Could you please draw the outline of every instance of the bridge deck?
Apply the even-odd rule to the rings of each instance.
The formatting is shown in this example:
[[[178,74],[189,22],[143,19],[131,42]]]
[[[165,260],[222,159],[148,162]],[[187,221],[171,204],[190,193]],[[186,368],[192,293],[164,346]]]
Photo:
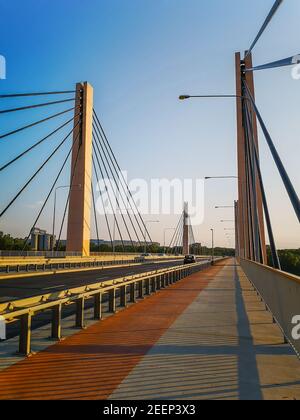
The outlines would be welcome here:
[[[109,318],[90,327],[30,358],[19,362],[0,373],[0,399],[300,399],[300,362],[288,345],[283,344],[283,337],[278,327],[272,323],[272,317],[251,287],[242,270],[231,261],[225,265],[214,267],[192,276]]]

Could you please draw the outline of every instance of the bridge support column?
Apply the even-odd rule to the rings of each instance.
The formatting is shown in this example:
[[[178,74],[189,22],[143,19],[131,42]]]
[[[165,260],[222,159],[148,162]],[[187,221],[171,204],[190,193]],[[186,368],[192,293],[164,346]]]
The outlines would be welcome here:
[[[78,83],[76,89],[75,115],[74,122],[75,127],[73,137],[73,144],[70,185],[70,195],[67,234],[67,252],[75,252],[85,256],[90,256],[90,234],[91,212],[91,193],[92,171],[92,131],[93,109],[93,88],[86,82],[84,83]],[[81,115],[77,114],[81,109]]]
[[[184,213],[183,224],[184,222],[183,231],[183,253],[184,255],[188,255],[189,253],[189,222],[188,209],[188,205],[189,204],[185,203],[184,208]]]
[[[262,195],[255,165],[253,153],[254,147],[259,150],[258,143],[257,122],[254,112],[250,112],[252,134],[250,135],[247,128],[247,112],[248,102],[244,99],[245,93],[243,85],[243,81],[245,81],[253,97],[255,97],[254,86],[253,72],[245,72],[246,69],[252,67],[252,56],[250,54],[245,61],[241,60],[240,53],[236,53],[236,84],[237,106],[237,142],[238,164],[238,181],[239,197],[237,209],[238,243],[239,248],[238,253],[240,257],[266,264],[267,260],[265,239],[264,220],[262,201]]]

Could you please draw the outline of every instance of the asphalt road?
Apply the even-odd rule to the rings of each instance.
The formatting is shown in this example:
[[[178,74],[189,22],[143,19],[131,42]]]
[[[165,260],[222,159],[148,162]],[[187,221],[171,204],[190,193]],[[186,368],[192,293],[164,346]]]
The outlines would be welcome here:
[[[128,275],[152,271],[159,269],[181,265],[183,264],[183,260],[163,263],[151,263],[128,267],[121,267],[102,270],[98,270],[52,275],[10,279],[4,280],[0,280],[0,302],[4,302],[22,298],[34,296],[70,288],[118,278]],[[32,318],[32,330],[35,330],[51,322],[51,311],[45,311]],[[8,324],[6,333],[8,339],[18,336],[20,327],[19,322]],[[76,306],[72,305],[63,308],[62,317],[63,319],[74,314]],[[87,301],[85,306],[87,310],[93,306],[93,301]],[[105,304],[107,299],[103,300]]]
[[[47,276],[37,276],[22,278],[16,278],[4,280],[0,280],[0,302],[3,303],[12,300],[34,296],[86,285],[136,274],[184,264],[182,260],[163,263],[150,263],[136,266],[111,268],[79,272],[45,275]]]

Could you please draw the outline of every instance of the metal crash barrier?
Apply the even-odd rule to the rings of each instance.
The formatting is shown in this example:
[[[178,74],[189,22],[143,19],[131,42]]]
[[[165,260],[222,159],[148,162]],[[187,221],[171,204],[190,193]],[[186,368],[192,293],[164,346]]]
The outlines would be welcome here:
[[[20,322],[19,343],[19,354],[27,356],[31,354],[31,325],[32,317],[44,311],[52,311],[51,339],[60,340],[62,336],[62,328],[61,324],[63,307],[71,304],[75,305],[75,327],[80,329],[84,327],[84,317],[85,303],[93,298],[94,320],[101,320],[103,315],[103,308],[104,296],[108,302],[108,313],[115,313],[117,309],[117,303],[121,309],[127,306],[127,302],[134,303],[137,299],[141,299],[188,276],[211,266],[211,261],[182,266],[158,270],[133,276],[103,282],[52,293],[4,303],[0,303],[0,315],[5,319],[6,323]]]
[[[243,270],[250,281],[265,303],[267,307],[272,314],[274,319],[281,329],[286,339],[293,347],[299,358],[300,356],[300,306],[300,277],[286,273],[258,263],[241,259],[240,263]]]
[[[126,265],[135,265],[144,263],[165,262],[176,259],[176,257],[169,257],[161,258],[155,257],[146,259],[140,256],[134,257],[134,258],[128,255],[124,257],[114,257],[114,259],[98,259],[95,257],[87,258],[53,259],[47,260],[43,258],[29,259],[24,258],[22,259],[0,260],[0,274],[14,274],[46,272],[50,272],[66,270],[82,270],[98,268],[105,268]]]

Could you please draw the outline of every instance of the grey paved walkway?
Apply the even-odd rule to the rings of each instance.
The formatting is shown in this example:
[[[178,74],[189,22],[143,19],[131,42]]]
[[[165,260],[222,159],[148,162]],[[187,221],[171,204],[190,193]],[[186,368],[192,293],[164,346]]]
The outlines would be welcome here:
[[[110,399],[253,399],[300,399],[300,362],[288,344],[284,344],[282,335],[277,325],[273,324],[272,317],[260,300],[240,267],[229,265],[221,269],[207,286],[179,317],[111,395]]]

